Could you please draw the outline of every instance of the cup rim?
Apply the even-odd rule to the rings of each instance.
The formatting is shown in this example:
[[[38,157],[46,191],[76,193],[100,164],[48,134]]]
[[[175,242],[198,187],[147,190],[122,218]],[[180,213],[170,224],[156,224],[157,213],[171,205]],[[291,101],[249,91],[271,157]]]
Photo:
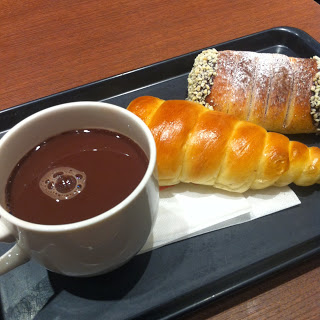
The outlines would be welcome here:
[[[39,224],[26,221],[16,217],[11,214],[0,204],[0,220],[1,216],[14,225],[22,228],[40,232],[59,232],[84,228],[97,223],[114,215],[122,210],[130,204],[142,191],[153,174],[156,166],[156,146],[155,141],[151,132],[147,125],[136,115],[124,108],[116,105],[104,102],[88,101],[79,101],[75,102],[72,102],[56,105],[42,110],[35,113],[20,121],[7,132],[0,140],[0,147],[7,140],[19,129],[29,122],[43,114],[50,113],[54,113],[57,109],[70,108],[85,106],[95,106],[115,110],[130,118],[139,125],[146,136],[150,150],[150,156],[147,169],[143,177],[139,183],[129,196],[128,196],[114,207],[98,215],[88,219],[76,222],[65,224],[53,225]]]

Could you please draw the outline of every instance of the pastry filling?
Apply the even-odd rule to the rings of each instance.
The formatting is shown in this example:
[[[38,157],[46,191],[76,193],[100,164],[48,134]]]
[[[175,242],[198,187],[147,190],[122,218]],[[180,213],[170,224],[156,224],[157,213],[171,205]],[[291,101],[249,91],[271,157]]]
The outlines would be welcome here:
[[[320,93],[319,95],[320,89],[320,57],[316,56],[313,57],[317,63],[317,67],[318,71],[315,76],[313,80],[313,85],[311,88],[312,94],[310,99],[311,107],[311,114],[313,117],[316,127],[317,125],[317,130],[320,131],[319,125],[320,121]]]
[[[218,51],[215,49],[209,49],[200,53],[196,58],[192,69],[188,77],[188,96],[186,100],[193,101],[201,104],[210,109],[213,109],[205,100],[210,93],[213,82],[214,77],[216,74],[216,65],[218,57]]]

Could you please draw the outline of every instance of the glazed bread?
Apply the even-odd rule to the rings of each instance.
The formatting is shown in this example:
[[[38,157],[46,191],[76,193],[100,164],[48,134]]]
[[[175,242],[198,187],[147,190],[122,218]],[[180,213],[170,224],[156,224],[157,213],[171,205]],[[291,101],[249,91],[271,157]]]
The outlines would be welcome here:
[[[283,186],[292,183],[303,186],[320,183],[320,149],[316,147],[309,147],[299,142],[291,141],[284,135],[272,132],[267,132],[264,128],[250,122],[239,120],[234,116],[221,112],[209,110],[200,104],[184,100],[173,100],[165,101],[154,97],[147,96],[134,99],[127,108],[138,116],[148,125],[155,139],[157,150],[158,175],[160,186],[174,185],[180,182],[209,185],[222,189],[235,192],[243,192],[249,189],[261,189],[272,185]]]
[[[320,59],[316,57],[309,59],[288,57],[281,54],[260,53],[241,51],[218,51],[214,49],[204,51],[197,56],[188,78],[188,100],[200,103],[210,109],[231,114],[242,120],[246,120],[263,126],[266,130],[289,134],[296,133],[312,133],[317,131],[320,119]]]

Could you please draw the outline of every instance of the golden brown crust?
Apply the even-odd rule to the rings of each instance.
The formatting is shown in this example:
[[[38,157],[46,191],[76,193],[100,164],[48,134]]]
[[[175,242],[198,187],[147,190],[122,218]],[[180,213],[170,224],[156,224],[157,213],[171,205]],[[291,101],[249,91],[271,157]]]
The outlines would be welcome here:
[[[219,54],[219,58],[216,69],[220,70],[220,75],[214,77],[214,81],[209,95],[207,96],[206,101],[217,111],[228,112],[229,108],[229,103],[232,98],[232,92],[230,91],[231,85],[232,74],[235,69],[237,64],[237,60],[238,56],[230,51],[224,51]]]
[[[186,148],[185,159],[189,159],[189,161],[183,161],[182,179],[187,182],[197,181],[202,184],[207,185],[213,185],[215,182],[220,171],[221,165],[224,158],[228,142],[234,130],[237,120],[230,116],[227,121],[224,113],[218,112],[203,112],[198,119],[193,131],[189,136]]]
[[[291,95],[290,107],[289,108],[288,113],[285,124],[285,127],[290,128],[295,128],[296,132],[312,132],[315,130],[315,126],[312,117],[310,113],[310,101],[312,93],[310,89],[313,84],[313,80],[317,71],[317,62],[313,59],[304,59],[290,58],[291,64],[293,66],[294,80],[294,84]]]
[[[293,182],[299,185],[308,185],[320,182],[320,149],[315,147],[309,148],[302,143],[289,141],[287,137],[278,133],[268,132],[262,127],[246,121],[242,121],[231,115],[225,113],[210,110],[197,103],[183,100],[175,100],[165,101],[150,97],[143,97],[132,101],[127,109],[141,116],[143,120],[147,123],[155,139],[157,150],[157,160],[160,186],[176,184],[180,182],[187,182],[208,185],[235,192],[243,192],[250,188],[259,189],[274,185],[283,186]]]
[[[164,101],[164,100],[149,96],[143,96],[135,99],[135,103],[130,105],[130,111],[137,115],[139,117],[148,125],[153,115]]]
[[[262,54],[257,56],[255,72],[254,77],[255,78],[254,85],[252,89],[251,99],[249,111],[249,114],[246,120],[256,123],[263,123],[265,118],[265,111],[267,107],[268,103],[270,87],[272,70],[272,63],[270,63],[271,57],[270,55]]]
[[[262,189],[274,184],[284,173],[288,171],[290,162],[289,151],[288,153],[289,143],[289,139],[283,135],[278,133],[270,132],[266,136],[263,152],[262,152],[259,163],[259,168],[257,176],[254,182],[251,187],[253,189]]]
[[[294,181],[301,185],[301,181],[298,180],[301,175],[304,168],[305,163],[309,162],[309,148],[302,143],[295,141],[291,141],[289,144],[289,169],[281,175],[281,176],[275,183],[275,185],[280,186],[284,186],[289,184]]]
[[[313,82],[318,71],[316,59],[290,58],[281,54],[260,53],[241,51],[220,51],[215,58],[214,74],[210,80],[200,80],[211,84],[207,95],[200,95],[195,91],[202,90],[202,86],[197,86],[194,80],[193,69],[188,77],[192,79],[192,88],[189,83],[188,94],[188,100],[198,102],[211,109],[232,114],[242,120],[247,120],[262,126],[269,131],[291,134],[296,133],[311,133],[317,131],[317,125],[311,114],[311,100]],[[207,50],[199,55],[206,54]],[[202,67],[206,68],[205,62]],[[200,72],[198,67],[197,72]]]
[[[220,172],[215,184],[216,187],[228,190],[230,191],[243,192],[250,188],[256,177],[257,170],[259,165],[257,158],[261,156],[263,150],[266,133],[265,129],[249,122],[238,121],[230,138],[226,149],[225,150],[225,156],[221,166]]]
[[[252,95],[252,89],[254,85],[255,79],[255,72],[257,56],[255,53],[248,52],[244,54],[238,51],[236,55],[231,51],[229,51],[231,58],[234,54],[237,58],[236,61],[236,65],[232,66],[232,72],[230,75],[229,83],[229,87],[228,108],[227,113],[235,116],[239,118],[247,119],[249,114]],[[219,63],[220,57],[218,61]]]
[[[290,101],[290,98],[293,85],[293,74],[292,69],[289,58],[286,56],[278,54],[275,54],[271,56],[273,58],[271,63],[272,69],[272,74],[270,84],[269,95],[264,118],[262,125],[269,131],[284,132],[290,129],[285,127],[286,117]],[[309,116],[311,120],[310,110],[309,108]]]

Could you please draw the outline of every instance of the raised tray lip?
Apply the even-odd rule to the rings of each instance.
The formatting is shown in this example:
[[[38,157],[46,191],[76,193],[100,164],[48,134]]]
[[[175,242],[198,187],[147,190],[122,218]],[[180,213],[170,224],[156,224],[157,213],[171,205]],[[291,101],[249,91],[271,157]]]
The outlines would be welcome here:
[[[272,256],[270,258],[245,267],[238,272],[229,275],[227,280],[231,283],[235,283],[227,288],[220,288],[219,292],[215,293],[207,288],[199,288],[193,297],[188,293],[188,297],[180,297],[180,299],[172,304],[165,304],[154,310],[149,313],[145,313],[136,319],[144,318],[153,319],[170,319],[198,309],[210,303],[255,283],[275,273],[314,256],[320,254],[320,235],[310,240],[289,249],[278,253],[278,257]],[[188,57],[192,59],[203,50],[208,48],[217,47],[221,48],[226,47],[230,48],[239,41],[264,35],[274,33],[280,33],[295,38],[304,38],[306,42],[312,50],[320,53],[320,44],[305,32],[299,29],[290,27],[276,27],[238,38],[205,48],[188,53],[120,74],[93,82],[44,97],[28,102],[0,111],[0,118],[9,118],[18,113],[22,110],[32,108],[35,104],[40,110],[52,106],[51,101],[57,101],[57,104],[68,102],[61,99],[66,95],[77,95],[77,92],[87,90],[106,83],[138,72],[142,72],[151,68],[157,68],[176,60]],[[1,127],[0,121],[0,131],[10,129]],[[103,97],[103,99],[108,99],[115,96]],[[279,257],[282,263],[276,262]],[[266,270],[261,271],[262,265]],[[221,283],[227,279],[220,279]]]
[[[186,296],[176,300],[172,303],[163,305],[156,310],[152,310],[148,313],[144,314],[141,319],[148,319],[167,320],[182,316],[196,311],[203,308],[208,305],[251,286],[275,274],[283,271],[300,263],[305,262],[316,256],[320,256],[320,235],[310,240],[293,247],[287,250],[282,251],[275,255],[249,266],[243,268],[236,272],[218,280],[214,283],[210,283],[204,288],[200,288],[195,292]],[[223,285],[225,281],[230,282],[230,286],[226,287]],[[276,259],[282,259],[281,263]],[[189,302],[183,301],[189,298]],[[140,319],[139,317],[134,319]],[[215,289],[212,288],[214,285]]]

